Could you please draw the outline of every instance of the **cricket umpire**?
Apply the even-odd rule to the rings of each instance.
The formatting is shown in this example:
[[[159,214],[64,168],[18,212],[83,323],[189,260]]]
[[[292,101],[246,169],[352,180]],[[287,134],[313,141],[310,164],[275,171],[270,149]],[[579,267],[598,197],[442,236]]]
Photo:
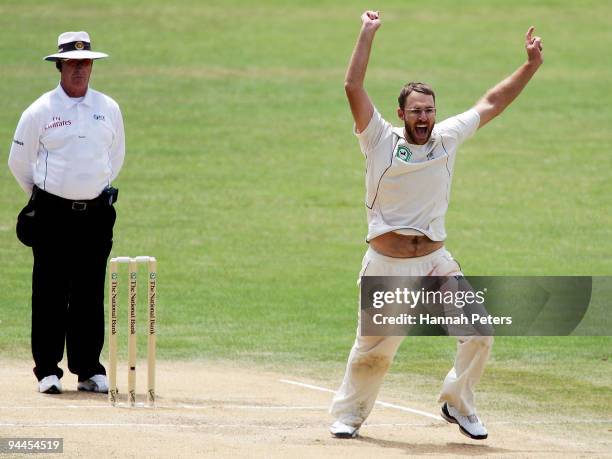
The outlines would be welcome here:
[[[543,62],[541,38],[533,36],[534,28],[529,28],[525,38],[527,60],[512,74],[492,88],[469,110],[436,124],[436,103],[434,90],[428,84],[413,82],[405,85],[399,95],[397,113],[402,127],[394,127],[382,117],[371,101],[363,85],[374,36],[381,23],[378,12],[367,11],[361,16],[362,27],[347,70],[345,88],[355,125],[355,129],[366,164],[366,204],[369,246],[362,263],[361,276],[462,276],[460,267],[444,246],[446,235],[444,218],[448,207],[453,170],[458,147],[479,129],[498,115],[519,95]],[[358,328],[357,336],[349,356],[344,379],[333,400],[330,411],[336,419],[329,430],[335,437],[354,438],[374,406],[382,381],[403,338],[399,336],[361,336]],[[465,436],[479,440],[487,438],[488,432],[476,413],[474,390],[482,375],[494,341],[491,336],[457,336],[457,352],[454,366],[446,375],[439,398],[442,418],[457,425]]]
[[[118,104],[111,98],[90,88],[89,83],[94,60],[105,58],[108,54],[92,51],[88,32],[63,32],[58,39],[58,52],[45,57],[45,60],[54,62],[61,75],[59,86],[44,94],[24,111],[17,126],[10,152],[8,164],[16,180],[29,197],[29,201],[18,217],[17,232],[19,239],[33,250],[31,342],[38,388],[41,393],[61,393],[63,371],[58,365],[63,357],[65,341],[69,371],[78,375],[78,390],[108,392],[108,386],[105,369],[99,360],[104,341],[104,288],[106,264],[112,245],[113,231],[116,215],[113,205],[117,198],[117,190],[111,187],[123,164],[125,152],[123,120]]]

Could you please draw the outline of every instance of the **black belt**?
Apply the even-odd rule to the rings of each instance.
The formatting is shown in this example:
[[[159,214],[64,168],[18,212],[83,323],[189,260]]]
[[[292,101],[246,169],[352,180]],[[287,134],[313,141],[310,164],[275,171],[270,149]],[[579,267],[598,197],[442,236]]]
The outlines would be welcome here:
[[[116,200],[116,193],[109,193],[106,188],[97,198],[89,200],[72,200],[60,197],[34,186],[31,200],[38,203],[47,203],[55,207],[68,210],[77,211],[84,211],[95,208],[111,206]]]

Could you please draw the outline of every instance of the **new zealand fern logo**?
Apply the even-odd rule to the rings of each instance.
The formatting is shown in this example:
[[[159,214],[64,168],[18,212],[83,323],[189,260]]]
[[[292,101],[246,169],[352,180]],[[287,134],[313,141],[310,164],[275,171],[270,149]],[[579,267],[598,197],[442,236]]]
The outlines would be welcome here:
[[[401,160],[408,163],[412,155],[412,153],[407,147],[403,146],[399,146],[396,153],[396,157]]]

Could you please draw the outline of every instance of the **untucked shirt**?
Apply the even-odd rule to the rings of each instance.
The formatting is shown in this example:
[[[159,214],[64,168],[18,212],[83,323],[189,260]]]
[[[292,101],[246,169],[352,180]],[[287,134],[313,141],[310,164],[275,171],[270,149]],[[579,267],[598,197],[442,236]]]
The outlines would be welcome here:
[[[70,98],[59,84],[56,89],[44,94],[25,110],[17,126],[9,156],[9,167],[21,187],[30,195],[34,184],[54,195],[73,200],[95,198],[116,178],[123,164],[125,153],[125,144],[123,120],[119,106],[112,98],[90,88],[81,100]]]
[[[410,234],[414,231],[424,234],[434,241],[442,241],[446,239],[445,218],[450,198],[450,192],[455,160],[458,146],[477,131],[480,121],[479,113],[473,109],[435,124],[430,138],[425,145],[412,145],[404,138],[404,127],[394,127],[382,118],[376,108],[366,129],[360,133],[355,132],[366,160],[366,191],[365,204],[367,209],[368,229],[367,241],[385,233],[393,231]]]

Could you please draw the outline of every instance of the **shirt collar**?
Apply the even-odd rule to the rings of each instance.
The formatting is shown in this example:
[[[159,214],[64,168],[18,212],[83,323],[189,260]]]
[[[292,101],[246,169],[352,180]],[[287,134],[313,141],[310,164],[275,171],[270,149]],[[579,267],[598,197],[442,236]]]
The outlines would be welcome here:
[[[75,105],[79,102],[68,96],[60,84],[59,83],[56,89],[55,88],[55,93],[57,97],[58,97],[65,107],[65,108],[69,108]],[[83,99],[80,103],[85,105],[92,106],[92,92],[89,87]]]

